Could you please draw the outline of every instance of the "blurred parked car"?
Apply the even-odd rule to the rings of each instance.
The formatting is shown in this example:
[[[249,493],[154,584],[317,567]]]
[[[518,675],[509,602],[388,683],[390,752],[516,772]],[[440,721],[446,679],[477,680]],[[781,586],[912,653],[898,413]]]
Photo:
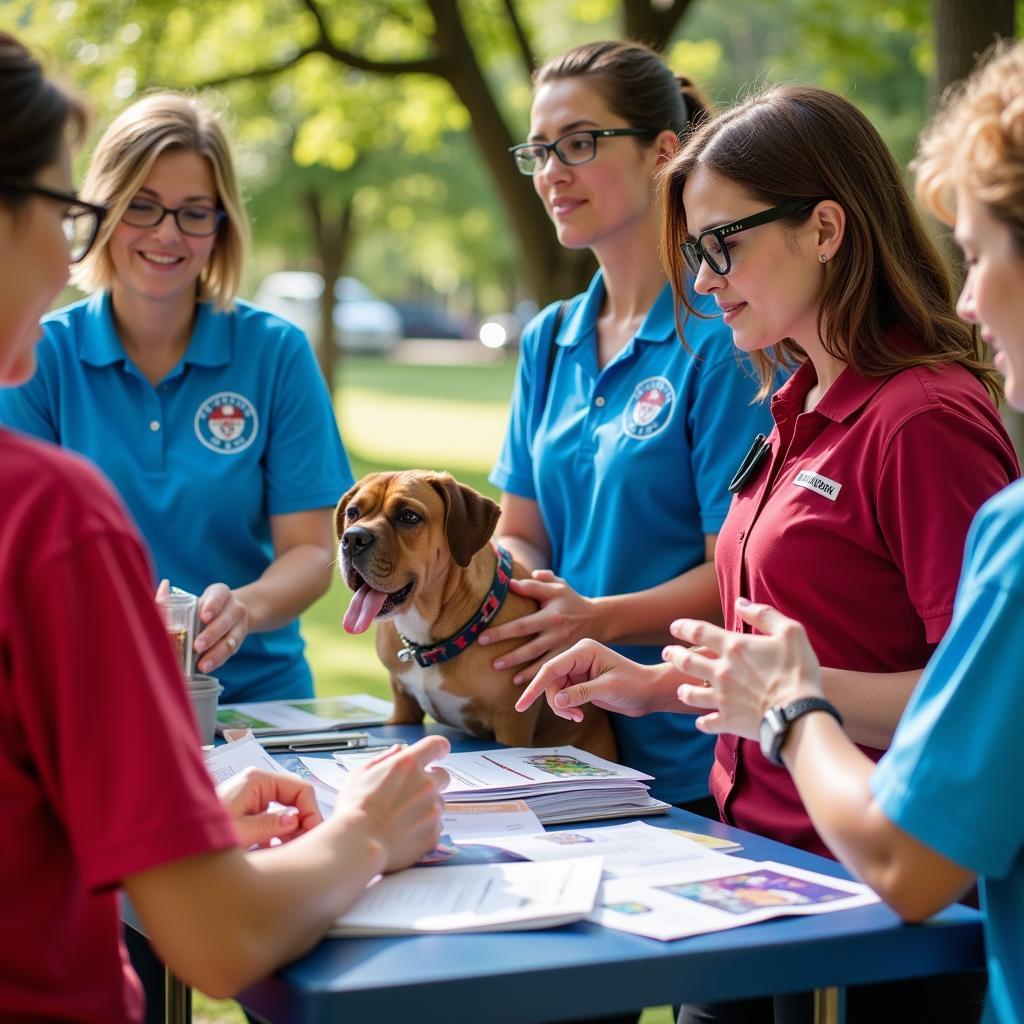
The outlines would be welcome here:
[[[391,350],[402,336],[402,320],[395,307],[379,298],[363,283],[352,277],[342,277],[335,282],[333,318],[334,326],[334,344],[346,351],[370,353],[383,353]],[[314,345],[319,344],[320,324],[319,300],[324,288],[323,280],[319,274],[302,271],[285,271],[270,274],[261,282],[253,300],[255,304],[263,307],[290,321],[303,330]]]
[[[414,300],[397,301],[393,304],[401,317],[403,337],[408,338],[433,339],[457,339],[473,337],[472,324],[463,323],[436,304],[426,301]]]

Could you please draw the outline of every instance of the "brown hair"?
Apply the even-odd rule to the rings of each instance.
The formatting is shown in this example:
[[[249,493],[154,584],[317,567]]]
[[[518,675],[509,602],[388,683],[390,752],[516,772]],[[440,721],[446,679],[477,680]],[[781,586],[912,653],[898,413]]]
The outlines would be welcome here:
[[[243,265],[249,242],[249,227],[228,144],[215,112],[196,97],[167,92],[148,95],[124,110],[105,131],[94,152],[82,191],[87,200],[109,206],[109,212],[90,255],[73,269],[72,280],[86,291],[110,287],[115,272],[108,253],[108,242],[123,213],[161,155],[169,151],[196,152],[210,163],[217,189],[219,205],[228,215],[219,228],[213,251],[199,278],[198,299],[213,301],[218,309],[230,309],[240,285]]]
[[[73,142],[80,141],[87,128],[87,113],[81,101],[46,77],[42,66],[20,42],[9,34],[0,32],[0,178],[28,183],[57,159],[67,131],[71,130]],[[0,186],[0,201],[13,210],[29,198],[29,194]]]
[[[1024,256],[1024,42],[995,44],[986,54],[973,74],[945,93],[939,112],[921,137],[918,155],[912,163],[919,200],[947,223],[955,221],[955,191],[958,186],[965,188],[987,207],[993,217],[1008,226],[1019,252]]]
[[[864,376],[886,377],[908,367],[960,363],[978,378],[997,401],[1001,394],[999,379],[985,356],[976,331],[955,314],[955,292],[948,271],[913,205],[894,160],[875,128],[853,104],[836,94],[811,86],[782,86],[752,97],[698,128],[666,168],[661,181],[664,216],[663,259],[677,298],[689,313],[696,313],[686,293],[687,270],[680,246],[689,237],[682,191],[689,174],[699,166],[734,184],[770,208],[797,199],[831,198],[844,208],[847,223],[841,247],[830,262],[819,304],[817,328],[825,350]],[[759,398],[771,393],[778,368],[802,362],[806,355],[791,338],[752,355],[761,383]],[[908,330],[916,342],[913,351],[891,333],[898,326]],[[805,222],[813,207],[787,218],[789,224]]]
[[[649,129],[653,134],[668,129],[680,136],[710,115],[710,104],[703,92],[685,76],[675,76],[656,52],[643,44],[617,41],[601,41],[582,45],[550,59],[535,72],[533,79],[535,88],[549,81],[580,77],[590,77],[610,109],[633,127]]]

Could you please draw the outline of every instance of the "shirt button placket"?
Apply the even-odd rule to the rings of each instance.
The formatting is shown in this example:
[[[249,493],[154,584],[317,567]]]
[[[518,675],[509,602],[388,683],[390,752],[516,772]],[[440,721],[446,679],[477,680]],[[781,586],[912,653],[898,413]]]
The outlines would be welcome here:
[[[162,393],[159,389],[151,387],[146,398],[146,410],[145,427],[147,436],[145,443],[147,468],[156,471],[162,471],[166,464],[166,451],[165,430],[166,418],[163,407]]]

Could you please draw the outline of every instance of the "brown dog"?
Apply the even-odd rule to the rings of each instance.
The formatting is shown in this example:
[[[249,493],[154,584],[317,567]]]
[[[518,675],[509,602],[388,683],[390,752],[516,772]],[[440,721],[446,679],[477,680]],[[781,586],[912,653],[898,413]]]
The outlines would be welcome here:
[[[427,712],[437,721],[512,746],[548,746],[572,744],[611,760],[617,756],[608,717],[597,708],[588,708],[585,720],[578,724],[559,718],[540,700],[525,714],[513,709],[520,690],[510,681],[516,670],[494,671],[491,660],[523,643],[523,639],[482,647],[473,641],[485,628],[536,611],[537,603],[508,591],[508,576],[521,577],[527,574],[509,558],[504,567],[490,541],[501,510],[494,502],[445,473],[410,471],[368,474],[340,499],[335,516],[339,562],[344,581],[355,592],[343,622],[348,633],[362,633],[377,620],[376,650],[390,674],[394,700],[393,724],[420,723]]]

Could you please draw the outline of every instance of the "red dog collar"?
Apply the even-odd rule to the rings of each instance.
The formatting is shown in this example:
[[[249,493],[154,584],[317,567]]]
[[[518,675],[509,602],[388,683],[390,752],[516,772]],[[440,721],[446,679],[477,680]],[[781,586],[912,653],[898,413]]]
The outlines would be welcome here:
[[[475,642],[483,628],[487,626],[501,608],[508,593],[513,561],[511,553],[500,545],[496,545],[497,561],[493,583],[479,610],[464,626],[451,637],[434,645],[418,645],[399,633],[403,646],[396,654],[401,662],[408,662],[414,660],[423,667],[429,667],[452,659]]]

